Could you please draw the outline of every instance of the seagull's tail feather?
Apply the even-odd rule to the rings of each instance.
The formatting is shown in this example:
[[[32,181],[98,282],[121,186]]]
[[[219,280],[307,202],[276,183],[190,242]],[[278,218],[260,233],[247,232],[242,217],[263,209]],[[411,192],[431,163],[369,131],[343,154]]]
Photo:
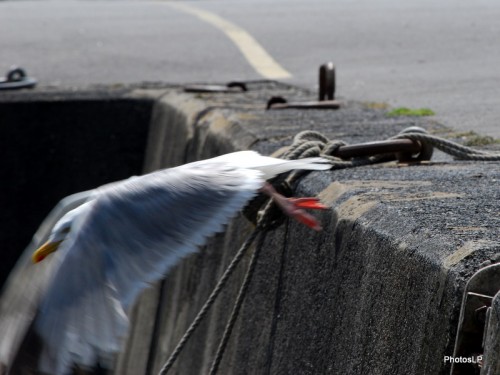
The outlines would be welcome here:
[[[331,168],[331,164],[328,159],[320,157],[313,157],[294,160],[287,160],[261,155],[255,151],[247,150],[226,154],[209,160],[209,162],[217,162],[222,161],[237,168],[252,169],[261,171],[265,180],[272,178],[279,174],[296,169],[309,170],[326,170]],[[196,162],[196,164],[205,162],[207,161]]]
[[[254,167],[263,173],[266,180],[274,177],[279,174],[293,170],[326,170],[331,169],[332,166],[327,159],[319,157],[310,157],[312,158],[307,158],[295,160],[285,160],[281,159],[269,158],[278,161],[272,164],[270,164]]]

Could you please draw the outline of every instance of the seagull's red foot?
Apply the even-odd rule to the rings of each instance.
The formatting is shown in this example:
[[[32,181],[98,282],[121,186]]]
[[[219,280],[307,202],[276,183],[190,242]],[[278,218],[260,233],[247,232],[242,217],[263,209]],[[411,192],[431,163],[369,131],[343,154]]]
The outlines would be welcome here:
[[[280,197],[284,199],[277,199],[274,197],[275,201],[280,207],[286,215],[293,218],[299,222],[300,222],[312,229],[318,231],[322,230],[321,226],[314,216],[311,215],[301,208],[316,209],[328,209],[325,205],[321,204],[317,198],[290,198]]]
[[[261,190],[272,198],[285,214],[304,224],[310,228],[317,231],[321,231],[322,228],[318,221],[311,215],[302,209],[319,209],[324,210],[329,208],[322,204],[318,198],[312,198],[308,197],[304,198],[287,198],[276,192],[274,188],[269,184],[266,183]]]
[[[321,203],[319,198],[311,197],[305,197],[301,198],[287,198],[291,203],[295,205],[295,207],[300,208],[313,209],[317,209],[324,210],[329,209],[329,207]]]

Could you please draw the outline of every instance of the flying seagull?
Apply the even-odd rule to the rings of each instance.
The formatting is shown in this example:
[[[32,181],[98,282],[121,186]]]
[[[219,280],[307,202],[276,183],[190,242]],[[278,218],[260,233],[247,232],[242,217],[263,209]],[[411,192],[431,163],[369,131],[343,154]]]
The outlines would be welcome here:
[[[82,367],[91,367],[98,362],[110,364],[128,330],[127,312],[140,292],[150,284],[162,278],[182,258],[196,251],[210,236],[219,231],[260,191],[270,195],[285,213],[316,230],[322,229],[314,217],[305,212],[303,208],[323,209],[317,198],[286,198],[278,194],[266,181],[278,174],[295,169],[325,170],[331,167],[324,158],[309,158],[298,160],[285,160],[262,156],[254,151],[241,151],[132,178],[97,188],[85,203],[63,216],[55,225],[47,242],[33,253],[33,261],[37,263],[56,250],[59,264],[40,306],[34,326],[43,343],[39,366],[41,371],[51,374],[66,375],[75,363]]]

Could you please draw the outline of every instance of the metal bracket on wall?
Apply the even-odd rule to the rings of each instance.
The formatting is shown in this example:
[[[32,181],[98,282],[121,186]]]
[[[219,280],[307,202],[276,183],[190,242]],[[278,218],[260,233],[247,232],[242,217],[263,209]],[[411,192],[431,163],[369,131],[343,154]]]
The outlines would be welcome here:
[[[239,93],[248,91],[246,85],[242,82],[230,82],[225,85],[190,85],[184,87],[184,91],[190,93]]]
[[[288,102],[284,97],[272,97],[267,103],[267,109],[337,109],[341,106],[339,101],[334,99],[336,82],[335,67],[331,61],[320,66],[319,71],[319,101],[295,102]]]
[[[17,67],[12,67],[7,73],[6,78],[0,78],[0,90],[9,90],[27,88],[32,88],[37,84],[37,80],[31,77],[28,77],[24,69]]]
[[[451,370],[451,375],[474,374],[478,374],[482,365],[483,345],[483,338],[488,328],[489,313],[493,298],[500,289],[500,262],[483,268],[476,272],[471,278],[466,285],[463,298],[453,357],[454,361]],[[461,362],[456,362],[458,358]]]

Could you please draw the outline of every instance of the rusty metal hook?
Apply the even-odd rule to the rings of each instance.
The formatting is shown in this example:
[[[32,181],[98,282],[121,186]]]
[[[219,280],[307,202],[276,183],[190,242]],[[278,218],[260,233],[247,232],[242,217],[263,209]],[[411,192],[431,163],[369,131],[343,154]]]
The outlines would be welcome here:
[[[420,143],[407,139],[395,139],[391,140],[378,141],[356,144],[341,146],[338,148],[334,155],[343,159],[349,159],[355,157],[363,157],[387,154],[393,154],[395,155],[394,159],[398,159],[400,161],[408,161],[407,159],[401,160],[399,156],[401,154],[408,155],[406,154],[412,155],[419,154],[422,150]]]

